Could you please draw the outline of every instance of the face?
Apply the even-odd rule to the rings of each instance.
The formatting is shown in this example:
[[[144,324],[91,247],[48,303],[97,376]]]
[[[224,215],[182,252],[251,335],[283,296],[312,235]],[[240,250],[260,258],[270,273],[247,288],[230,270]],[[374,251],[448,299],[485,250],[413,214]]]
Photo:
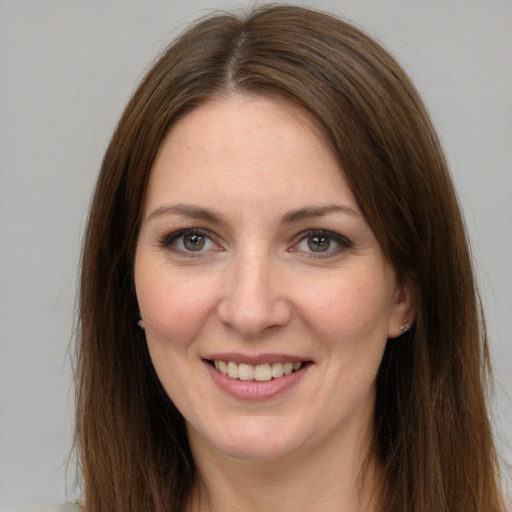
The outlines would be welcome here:
[[[400,335],[400,325],[407,314],[407,290],[397,284],[394,270],[385,259],[344,178],[341,167],[314,124],[302,110],[280,100],[235,95],[203,104],[177,122],[163,141],[151,171],[135,258],[136,291],[152,361],[163,387],[184,416],[193,449],[199,446],[237,458],[271,459],[354,442],[370,427],[374,404],[376,373],[388,338]]]

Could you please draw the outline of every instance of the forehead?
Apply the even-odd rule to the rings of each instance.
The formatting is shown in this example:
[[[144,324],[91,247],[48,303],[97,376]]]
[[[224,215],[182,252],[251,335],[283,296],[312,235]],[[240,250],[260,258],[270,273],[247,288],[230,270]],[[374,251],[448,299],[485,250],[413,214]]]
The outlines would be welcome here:
[[[158,207],[157,203],[167,201],[206,201],[212,206],[227,205],[241,200],[262,206],[277,201],[298,208],[305,202],[330,202],[342,200],[357,209],[356,203],[347,185],[337,157],[326,141],[322,132],[307,112],[292,103],[280,99],[235,94],[226,98],[207,101],[187,114],[173,126],[162,143],[152,166],[147,195],[147,208]]]

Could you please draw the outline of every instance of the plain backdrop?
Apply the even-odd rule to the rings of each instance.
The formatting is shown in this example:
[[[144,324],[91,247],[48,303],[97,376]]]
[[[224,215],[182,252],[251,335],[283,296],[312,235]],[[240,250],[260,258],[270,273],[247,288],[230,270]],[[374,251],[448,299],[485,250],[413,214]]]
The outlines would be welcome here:
[[[122,109],[134,87],[158,52],[189,22],[215,8],[244,7],[252,4],[197,0],[87,0],[0,0],[0,487],[0,511],[14,512],[36,502],[56,502],[75,497],[72,463],[66,479],[66,463],[72,439],[73,395],[68,347],[72,334],[77,270],[81,240],[90,195],[104,151]],[[512,331],[512,139],[512,4],[511,0],[323,0],[298,3],[329,10],[353,21],[384,44],[399,60],[412,77],[427,103],[446,149],[471,236],[487,318],[497,379],[496,422],[502,455],[509,463],[512,459],[512,345],[509,338]]]

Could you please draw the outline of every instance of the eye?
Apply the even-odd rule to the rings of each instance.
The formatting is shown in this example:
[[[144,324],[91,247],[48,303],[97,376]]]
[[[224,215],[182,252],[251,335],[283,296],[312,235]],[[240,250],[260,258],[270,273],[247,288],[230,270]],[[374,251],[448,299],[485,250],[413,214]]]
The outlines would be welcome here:
[[[194,233],[190,234],[186,234],[181,237],[181,242],[183,246],[186,250],[193,251],[201,251],[205,247],[206,243],[206,237],[201,234]]]
[[[291,250],[294,251],[299,251],[309,255],[312,257],[321,257],[336,254],[344,249],[352,247],[352,243],[346,238],[340,234],[324,230],[311,230],[302,234],[300,236],[299,242],[295,244]]]
[[[204,231],[195,229],[183,229],[171,233],[165,236],[161,243],[163,247],[168,248],[175,252],[182,253],[198,253],[210,250],[216,250],[220,248],[212,239],[210,235]]]
[[[313,252],[324,252],[328,251],[331,246],[333,241],[329,237],[325,236],[313,235],[306,238],[307,245],[309,250]]]

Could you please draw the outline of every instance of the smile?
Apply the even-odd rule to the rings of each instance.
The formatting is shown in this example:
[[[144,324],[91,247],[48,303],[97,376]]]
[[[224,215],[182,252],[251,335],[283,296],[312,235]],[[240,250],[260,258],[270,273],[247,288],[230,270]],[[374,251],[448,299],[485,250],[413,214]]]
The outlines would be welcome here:
[[[226,376],[232,379],[246,381],[255,381],[264,382],[279,378],[285,375],[289,375],[294,372],[300,370],[304,363],[300,362],[280,362],[266,363],[254,365],[241,363],[241,364],[231,361],[214,360],[213,364],[217,371]]]

